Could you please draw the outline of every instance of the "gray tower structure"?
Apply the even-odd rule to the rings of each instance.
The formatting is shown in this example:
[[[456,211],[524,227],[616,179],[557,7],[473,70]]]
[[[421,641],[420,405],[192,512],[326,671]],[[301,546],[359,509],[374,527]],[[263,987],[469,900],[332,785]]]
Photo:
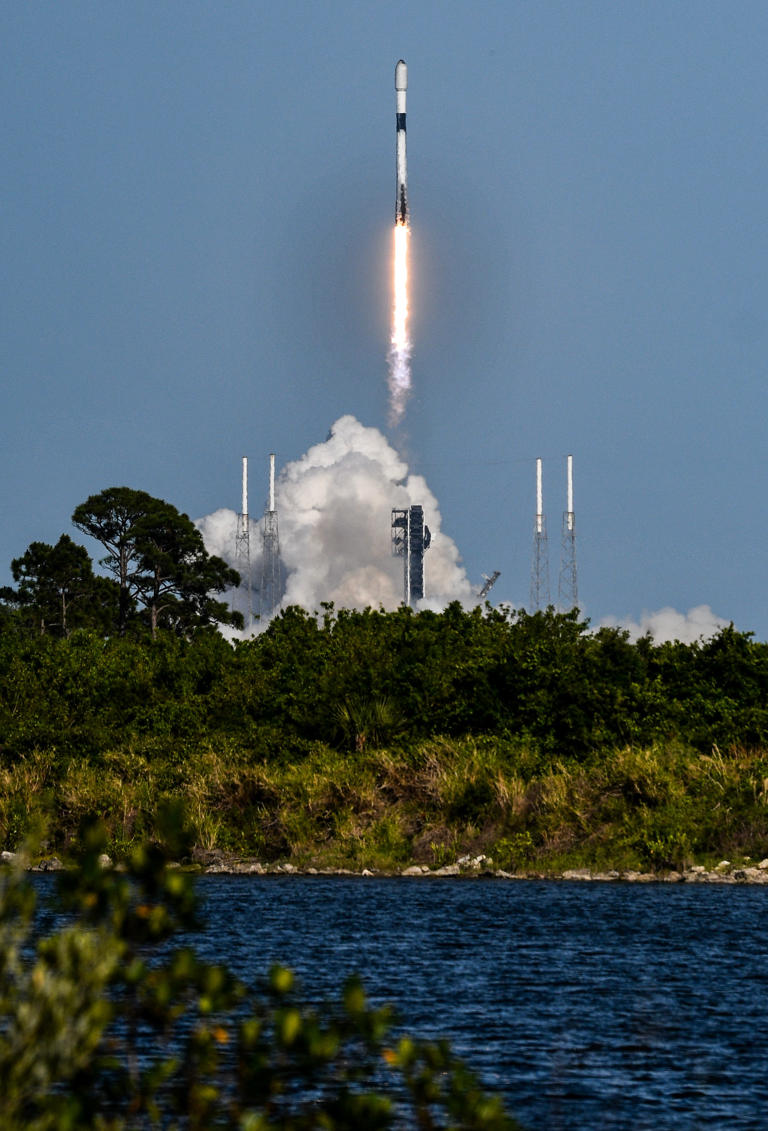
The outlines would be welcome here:
[[[422,505],[413,505],[406,509],[393,509],[391,524],[392,552],[394,556],[402,556],[404,560],[404,603],[412,607],[415,602],[425,596],[423,557],[431,542],[431,534],[424,522],[423,509]]]
[[[282,598],[282,567],[280,557],[278,518],[275,500],[275,454],[270,453],[269,490],[267,506],[263,517],[261,581],[259,595],[259,615],[262,620],[268,620],[273,616],[279,605]]]
[[[536,512],[534,526],[533,556],[531,574],[530,604],[532,612],[548,607],[550,601],[548,551],[548,543],[545,517],[543,512],[542,461],[539,457],[536,462]]]
[[[245,597],[246,607],[244,616],[245,628],[250,630],[252,617],[252,575],[251,570],[248,501],[248,464],[247,457],[242,457],[242,511],[238,514],[235,541],[235,566],[241,578],[240,587],[245,590]]]
[[[567,455],[567,508],[563,515],[561,559],[558,592],[558,603],[561,610],[566,612],[578,607],[578,595],[575,530],[575,518],[573,496],[573,456]]]

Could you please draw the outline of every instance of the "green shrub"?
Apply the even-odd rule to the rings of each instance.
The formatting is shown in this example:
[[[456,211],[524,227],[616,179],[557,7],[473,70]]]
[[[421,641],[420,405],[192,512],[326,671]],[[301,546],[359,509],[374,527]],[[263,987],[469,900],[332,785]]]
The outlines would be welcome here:
[[[157,1128],[308,1131],[339,1131],[402,1127],[510,1131],[516,1126],[497,1097],[487,1095],[445,1042],[427,1043],[394,1036],[391,1010],[370,1008],[359,980],[348,980],[337,1004],[315,1009],[303,1005],[291,971],[275,966],[257,993],[250,991],[226,968],[202,962],[190,946],[170,948],[174,933],[194,929],[196,908],[191,877],[166,867],[167,858],[186,851],[177,812],[159,817],[164,845],[136,846],[122,873],[99,865],[106,839],[99,827],[87,827],[79,838],[85,847],[77,868],[61,876],[59,893],[66,922],[31,948],[34,892],[19,871],[5,873],[0,890],[0,1126],[6,1131],[146,1131]]]

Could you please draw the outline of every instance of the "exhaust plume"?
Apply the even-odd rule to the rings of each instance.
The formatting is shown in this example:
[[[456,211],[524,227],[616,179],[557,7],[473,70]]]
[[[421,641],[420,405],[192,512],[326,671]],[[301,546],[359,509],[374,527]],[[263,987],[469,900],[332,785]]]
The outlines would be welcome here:
[[[425,562],[426,596],[418,607],[439,610],[453,600],[476,603],[454,540],[442,533],[438,503],[422,476],[410,474],[406,464],[378,429],[365,426],[349,414],[335,421],[326,440],[283,468],[276,485],[276,504],[279,515],[281,558],[287,577],[282,606],[298,605],[312,612],[327,600],[339,607],[394,609],[402,603],[403,561],[391,556],[390,531],[391,510],[421,503],[433,540]],[[235,511],[223,509],[197,521],[208,550],[234,563]],[[255,579],[260,575],[260,528],[251,521],[251,557]]]
[[[627,630],[631,641],[634,642],[648,633],[657,644],[677,641],[688,644],[711,638],[731,622],[713,613],[709,605],[700,605],[689,609],[687,613],[682,613],[668,606],[655,612],[643,612],[638,621],[628,618],[621,620],[614,618],[603,618],[600,623],[601,627],[621,628]]]
[[[393,266],[393,306],[389,364],[390,425],[397,426],[402,419],[411,388],[411,346],[408,327],[409,303],[409,273],[408,264],[410,231],[407,223],[397,222],[394,229]]]

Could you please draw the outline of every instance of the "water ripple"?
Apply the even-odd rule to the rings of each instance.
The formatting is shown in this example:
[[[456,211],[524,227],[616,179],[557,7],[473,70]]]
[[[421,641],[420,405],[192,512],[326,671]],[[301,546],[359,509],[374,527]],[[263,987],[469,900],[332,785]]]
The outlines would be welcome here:
[[[359,971],[374,1003],[393,1002],[409,1031],[425,1037],[447,1036],[488,1085],[504,1090],[514,1111],[527,1127],[557,1131],[592,1131],[596,1128],[669,1131],[709,1128],[762,1130],[768,1123],[768,1084],[765,1073],[768,1038],[768,960],[765,889],[672,885],[601,885],[473,880],[209,876],[200,882],[208,925],[199,946],[209,959],[226,962],[245,979],[255,981],[273,961],[296,968],[309,1000],[332,998],[345,974]]]

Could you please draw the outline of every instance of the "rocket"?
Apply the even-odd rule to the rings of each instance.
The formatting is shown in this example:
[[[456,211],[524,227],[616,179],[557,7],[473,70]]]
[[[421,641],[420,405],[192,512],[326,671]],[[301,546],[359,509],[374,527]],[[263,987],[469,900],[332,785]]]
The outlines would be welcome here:
[[[407,173],[406,150],[406,103],[407,81],[407,65],[401,58],[396,65],[395,72],[396,112],[396,224],[407,226]]]

